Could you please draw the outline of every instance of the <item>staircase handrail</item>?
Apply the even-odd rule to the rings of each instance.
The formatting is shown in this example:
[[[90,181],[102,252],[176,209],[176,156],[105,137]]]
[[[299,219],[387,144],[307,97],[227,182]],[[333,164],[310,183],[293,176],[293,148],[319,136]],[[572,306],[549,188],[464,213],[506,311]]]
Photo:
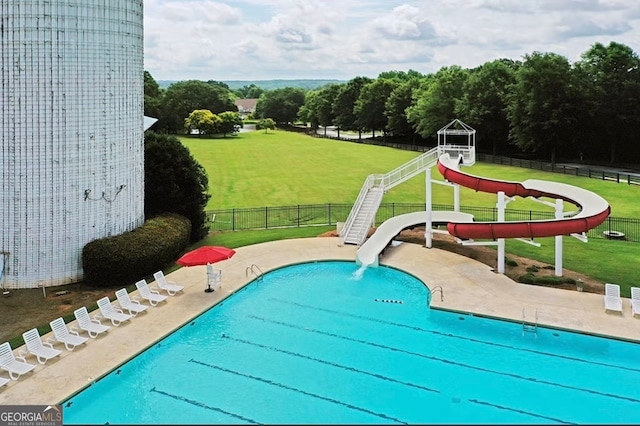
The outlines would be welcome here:
[[[342,228],[339,233],[340,239],[340,245],[344,244],[344,240],[354,223],[358,212],[367,194],[369,189],[382,184],[384,180],[384,175],[380,174],[369,174],[367,177],[351,210]]]
[[[362,244],[366,238],[371,224],[373,224],[378,208],[381,203],[384,193],[383,189],[375,193],[375,198],[372,204],[375,207],[368,211],[367,215],[365,219],[364,223],[367,224],[364,228],[356,230],[358,231],[357,236],[358,245]],[[345,234],[346,239],[347,234]]]
[[[385,191],[386,191],[411,178],[428,168],[433,166],[438,159],[440,150],[439,147],[434,147],[415,158],[384,174],[383,182]]]
[[[438,157],[444,154],[448,153],[451,158],[457,158],[462,154],[465,166],[470,166],[474,164],[476,159],[475,154],[475,149],[466,145],[461,145],[447,144],[445,145],[440,145],[439,150]]]
[[[462,154],[465,165],[471,165],[475,163],[475,149],[467,145],[441,144],[431,149],[388,172],[384,174],[370,174],[365,181],[355,202],[342,228],[339,233],[340,244],[343,245],[346,237],[349,233],[354,224],[362,205],[369,190],[374,187],[380,188],[381,190],[378,196],[380,200],[387,191],[435,165],[439,157],[444,153],[448,153],[452,156],[457,157]],[[376,214],[377,208],[373,212],[369,212],[369,216]],[[368,217],[369,223],[373,221],[374,217]]]

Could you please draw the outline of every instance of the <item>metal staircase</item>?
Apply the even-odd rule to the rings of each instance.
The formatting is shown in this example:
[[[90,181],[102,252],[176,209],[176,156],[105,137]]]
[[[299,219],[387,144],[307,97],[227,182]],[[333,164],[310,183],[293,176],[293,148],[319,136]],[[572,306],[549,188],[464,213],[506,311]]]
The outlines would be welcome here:
[[[387,191],[426,170],[436,165],[438,159],[441,155],[448,154],[455,159],[461,157],[462,163],[468,166],[475,164],[475,130],[458,119],[455,119],[438,131],[438,145],[430,150],[385,174],[373,174],[368,176],[345,223],[339,233],[341,245],[346,243],[360,245],[366,240],[369,228],[375,225],[375,218],[383,196]],[[464,143],[455,143],[450,139],[462,137],[467,137]]]
[[[383,196],[387,191],[435,165],[439,156],[440,149],[436,147],[383,175],[379,174],[373,174],[368,176],[345,223],[340,232],[340,244],[350,244],[361,245],[366,239],[369,228],[375,224],[375,217]]]

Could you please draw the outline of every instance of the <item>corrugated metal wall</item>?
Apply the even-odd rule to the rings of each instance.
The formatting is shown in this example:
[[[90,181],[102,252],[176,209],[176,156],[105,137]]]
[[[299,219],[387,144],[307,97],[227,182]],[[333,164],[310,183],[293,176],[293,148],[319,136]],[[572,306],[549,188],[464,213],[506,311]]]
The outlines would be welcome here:
[[[60,285],[78,281],[82,278],[81,251],[85,244],[95,239],[122,233],[141,225],[144,219],[143,74],[143,0],[32,0],[0,1],[0,252],[5,252],[6,264],[1,285],[7,288],[25,288]]]

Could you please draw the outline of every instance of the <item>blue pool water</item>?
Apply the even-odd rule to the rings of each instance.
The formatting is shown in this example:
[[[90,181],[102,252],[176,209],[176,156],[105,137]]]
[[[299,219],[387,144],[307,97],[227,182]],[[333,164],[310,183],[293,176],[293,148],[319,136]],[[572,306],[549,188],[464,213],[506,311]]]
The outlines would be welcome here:
[[[527,423],[640,423],[640,344],[542,328],[535,333],[523,332],[521,324],[432,309],[427,304],[429,291],[419,279],[389,267],[367,268],[360,279],[353,278],[358,267],[352,262],[319,262],[290,266],[265,274],[264,279],[253,283],[63,403],[65,424],[310,424]]]

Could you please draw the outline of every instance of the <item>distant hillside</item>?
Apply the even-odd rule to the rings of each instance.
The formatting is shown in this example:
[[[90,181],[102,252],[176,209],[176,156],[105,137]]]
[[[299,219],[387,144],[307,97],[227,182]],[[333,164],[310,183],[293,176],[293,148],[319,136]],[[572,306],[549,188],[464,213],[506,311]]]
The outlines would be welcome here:
[[[314,89],[330,83],[340,84],[347,82],[345,81],[332,79],[308,79],[286,80],[276,79],[278,80],[243,80],[221,81],[228,85],[231,90],[235,90],[253,84],[265,90],[270,90],[288,87],[300,88],[305,90]],[[178,81],[174,80],[158,80],[157,82],[161,88],[165,88]]]

